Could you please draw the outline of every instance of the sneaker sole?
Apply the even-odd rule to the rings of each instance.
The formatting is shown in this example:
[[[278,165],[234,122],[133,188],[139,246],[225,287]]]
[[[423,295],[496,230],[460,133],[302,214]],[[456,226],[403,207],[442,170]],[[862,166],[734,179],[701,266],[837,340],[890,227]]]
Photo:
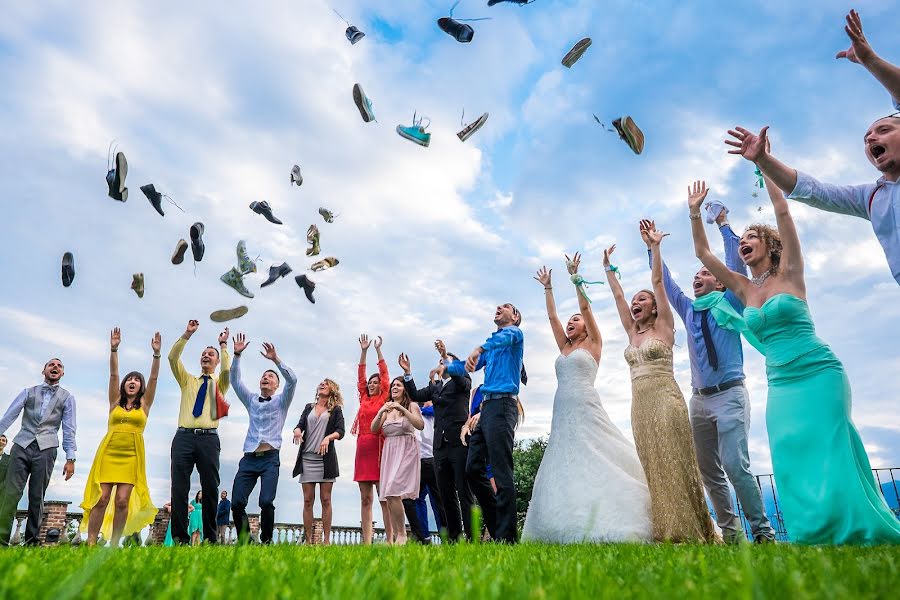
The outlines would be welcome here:
[[[232,309],[217,310],[210,314],[210,319],[215,322],[223,322],[239,318],[248,313],[249,309],[245,306],[239,306]]]
[[[398,124],[397,128],[397,132],[400,136],[417,144],[424,147],[428,147],[430,143],[430,138],[425,139],[427,140],[422,140],[408,134]]]
[[[174,265],[180,264],[183,262],[185,254],[188,248],[188,245],[186,241],[182,240],[177,246],[175,251],[172,256],[171,261]]]
[[[123,202],[127,197],[127,192],[125,186],[125,179],[127,176],[128,168],[127,161],[123,153],[117,153],[116,158],[116,178],[118,185],[119,192],[123,197]]]
[[[353,88],[353,96],[354,102],[358,109],[364,122],[368,123],[374,120],[374,116],[367,109],[365,102],[365,95],[359,83],[356,83]]]
[[[641,154],[644,148],[644,136],[641,130],[630,116],[623,117],[622,126],[624,131],[628,139],[626,140],[630,148],[637,154]]]
[[[74,280],[75,273],[74,270],[74,257],[68,252],[64,254],[63,261],[62,271],[61,273],[63,286],[67,288],[71,286]],[[69,258],[68,265],[66,259]]]
[[[488,113],[485,113],[480,117],[472,124],[458,133],[457,135],[462,142],[464,142],[481,128],[485,123],[488,117]]]
[[[561,64],[567,68],[571,68],[583,55],[593,42],[590,38],[584,38],[575,44],[572,48],[563,58]]]

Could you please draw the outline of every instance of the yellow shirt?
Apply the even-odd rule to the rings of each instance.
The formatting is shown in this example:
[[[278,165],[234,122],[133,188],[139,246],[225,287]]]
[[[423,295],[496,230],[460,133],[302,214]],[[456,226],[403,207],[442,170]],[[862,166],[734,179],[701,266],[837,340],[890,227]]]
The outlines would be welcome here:
[[[215,382],[223,397],[227,392],[230,386],[229,377],[231,358],[226,348],[220,348],[220,370],[217,379],[213,373],[210,382],[207,386],[206,399],[200,416],[195,418],[192,413],[200,387],[204,379],[187,372],[181,360],[181,355],[187,342],[182,336],[173,344],[168,357],[169,363],[173,374],[181,389],[180,409],[178,423],[179,427],[209,429],[218,427],[218,419],[215,412]]]

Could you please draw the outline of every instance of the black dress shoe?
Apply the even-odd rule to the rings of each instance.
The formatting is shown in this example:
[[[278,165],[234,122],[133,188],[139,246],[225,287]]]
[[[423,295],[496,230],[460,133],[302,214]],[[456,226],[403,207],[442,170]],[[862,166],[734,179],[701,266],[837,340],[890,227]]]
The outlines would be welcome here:
[[[161,216],[165,216],[161,207],[162,195],[155,190],[155,186],[151,183],[140,186],[141,190],[148,199],[154,208]]]
[[[75,276],[74,263],[74,258],[72,252],[65,252],[62,259],[62,282],[65,287],[69,287],[73,282]]]
[[[108,193],[111,198],[124,202],[128,199],[128,191],[125,185],[125,180],[128,168],[125,156],[122,152],[118,152],[115,157],[114,167],[108,171],[106,178],[109,190]]]
[[[314,304],[316,300],[313,298],[313,294],[316,284],[305,275],[306,274],[302,274],[295,277],[296,283],[303,289],[306,296],[309,301]]]
[[[437,23],[442,30],[453,37],[460,43],[466,43],[471,42],[474,36],[474,29],[469,25],[455,20],[450,17],[443,17],[438,19]]]
[[[261,284],[261,287],[265,287],[272,284],[278,279],[285,276],[291,272],[292,272],[292,268],[285,262],[280,265],[270,267],[268,278],[265,282]]]
[[[205,250],[205,245],[202,239],[202,236],[204,232],[204,225],[200,222],[196,222],[191,226],[190,231],[191,248],[194,260],[198,262],[202,260]]]
[[[250,204],[250,208],[255,212],[264,216],[269,222],[276,224],[282,224],[282,221],[275,217],[270,206],[267,201],[257,202],[255,201]]]

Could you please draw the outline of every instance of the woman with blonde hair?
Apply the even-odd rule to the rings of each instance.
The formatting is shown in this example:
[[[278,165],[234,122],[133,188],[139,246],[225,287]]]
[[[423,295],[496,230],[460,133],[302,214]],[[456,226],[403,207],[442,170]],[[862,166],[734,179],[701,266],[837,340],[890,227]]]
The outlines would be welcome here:
[[[343,438],[345,431],[345,424],[342,410],[343,400],[339,385],[332,380],[325,378],[316,389],[316,402],[307,404],[294,431],[293,443],[300,446],[293,472],[293,477],[300,476],[304,499],[303,517],[304,529],[307,544],[313,543],[312,534],[313,512],[316,484],[319,484],[319,496],[322,513],[323,529],[323,544],[329,544],[332,519],[332,508],[331,501],[333,485],[339,474],[338,460],[334,446],[335,441]]]
[[[371,429],[372,433],[381,432],[385,437],[382,451],[380,473],[380,500],[388,502],[387,520],[390,524],[392,535],[386,540],[390,544],[404,545],[407,540],[402,500],[407,499],[416,499],[419,494],[421,471],[418,439],[414,431],[424,429],[424,421],[418,404],[412,402],[405,388],[403,377],[397,377],[391,383],[390,388],[391,400],[383,405],[372,420]],[[408,361],[404,354],[400,357]]]
[[[151,501],[147,482],[143,433],[155,395],[159,371],[161,339],[158,331],[151,340],[153,355],[149,379],[145,383],[143,375],[137,371],[129,372],[120,383],[117,352],[121,341],[120,328],[114,328],[110,335],[110,374],[108,392],[109,409],[108,430],[97,451],[86,485],[82,507],[84,513],[80,529],[87,532],[87,545],[95,545],[100,533],[116,547],[122,535],[129,536],[152,524],[158,511]]]

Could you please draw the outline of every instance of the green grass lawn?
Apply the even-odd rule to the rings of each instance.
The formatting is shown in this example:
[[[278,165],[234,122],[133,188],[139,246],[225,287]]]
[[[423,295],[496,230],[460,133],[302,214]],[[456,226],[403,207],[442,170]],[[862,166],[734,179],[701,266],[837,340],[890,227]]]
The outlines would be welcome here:
[[[461,598],[610,598],[699,596],[731,600],[745,598],[897,598],[900,591],[900,547],[861,548],[808,548],[783,545],[768,547],[723,547],[647,545],[502,546],[488,545],[459,545],[455,546],[357,547],[257,547],[145,548],[13,548],[0,551],[0,599],[51,598],[250,598]]]

